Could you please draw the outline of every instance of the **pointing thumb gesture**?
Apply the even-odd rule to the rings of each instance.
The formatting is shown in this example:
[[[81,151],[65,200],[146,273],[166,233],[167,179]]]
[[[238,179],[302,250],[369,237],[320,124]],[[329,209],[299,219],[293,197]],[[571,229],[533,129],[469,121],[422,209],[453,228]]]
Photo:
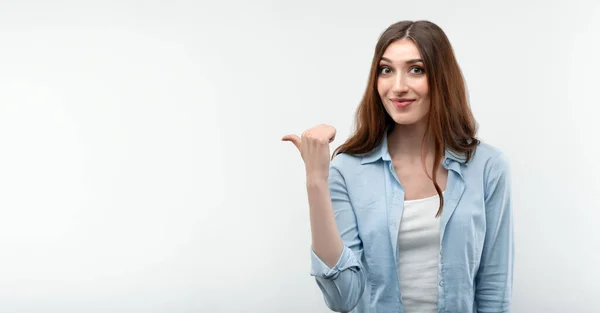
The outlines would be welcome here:
[[[288,135],[287,135],[282,138],[282,141],[290,141],[295,145],[297,149],[301,152],[301,139],[299,136],[292,134]]]
[[[330,154],[329,144],[335,139],[336,129],[332,126],[324,124],[320,124],[307,130],[302,133],[301,137],[293,134],[287,135],[282,138],[282,141],[291,141],[299,151],[305,164],[307,178],[315,179],[323,179],[327,180],[329,174]]]

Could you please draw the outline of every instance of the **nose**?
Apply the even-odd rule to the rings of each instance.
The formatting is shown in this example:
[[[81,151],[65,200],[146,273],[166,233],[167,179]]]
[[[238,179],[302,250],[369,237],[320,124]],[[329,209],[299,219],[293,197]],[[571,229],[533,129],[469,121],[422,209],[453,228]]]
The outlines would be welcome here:
[[[408,90],[408,86],[406,82],[405,76],[398,73],[394,79],[393,91],[397,93],[407,92]]]

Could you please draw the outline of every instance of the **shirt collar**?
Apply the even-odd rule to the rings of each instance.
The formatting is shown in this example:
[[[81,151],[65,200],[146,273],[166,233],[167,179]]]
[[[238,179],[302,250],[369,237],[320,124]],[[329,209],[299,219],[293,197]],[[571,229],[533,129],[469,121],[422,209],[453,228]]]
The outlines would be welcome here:
[[[388,146],[388,140],[387,136],[388,132],[386,131],[382,139],[380,144],[369,153],[368,153],[362,157],[361,164],[365,164],[375,162],[379,160],[387,161],[391,161],[391,157],[389,153]],[[443,165],[447,168],[454,163],[465,164],[466,162],[466,155],[454,152],[448,149],[445,149],[445,153]]]

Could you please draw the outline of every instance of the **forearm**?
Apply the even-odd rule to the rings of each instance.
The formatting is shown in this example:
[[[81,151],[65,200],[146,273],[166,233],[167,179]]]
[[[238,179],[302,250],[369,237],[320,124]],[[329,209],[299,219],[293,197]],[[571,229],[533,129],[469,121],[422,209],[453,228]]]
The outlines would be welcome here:
[[[307,187],[310,216],[310,221],[312,237],[312,245],[315,253],[324,263],[330,267],[334,266],[341,255],[343,248],[343,242],[338,230],[336,223],[327,180],[308,177],[307,180]]]

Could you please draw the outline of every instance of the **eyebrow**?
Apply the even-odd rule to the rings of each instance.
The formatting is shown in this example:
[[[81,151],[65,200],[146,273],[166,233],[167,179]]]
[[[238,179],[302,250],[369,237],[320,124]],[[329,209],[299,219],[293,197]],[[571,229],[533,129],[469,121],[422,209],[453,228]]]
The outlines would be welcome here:
[[[405,63],[408,64],[418,63],[419,62],[424,63],[422,59],[418,58],[419,59],[411,59],[406,61]],[[381,57],[381,60],[384,61],[391,63],[393,63],[390,59],[383,57]]]

